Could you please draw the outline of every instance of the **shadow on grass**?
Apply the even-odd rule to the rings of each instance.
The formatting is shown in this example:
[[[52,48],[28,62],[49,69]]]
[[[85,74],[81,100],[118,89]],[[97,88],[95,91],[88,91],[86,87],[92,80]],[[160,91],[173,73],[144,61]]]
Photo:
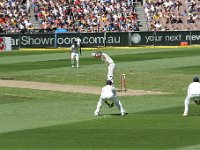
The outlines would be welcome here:
[[[160,109],[153,110],[138,112],[134,114],[181,114],[181,116],[184,110],[184,106],[180,106],[178,107],[174,107],[162,109]],[[189,115],[192,116],[200,116],[200,106],[195,104],[191,104],[189,108]]]
[[[121,113],[112,113],[110,114],[101,114],[98,116],[122,116]],[[125,113],[125,116],[129,114],[130,113]]]

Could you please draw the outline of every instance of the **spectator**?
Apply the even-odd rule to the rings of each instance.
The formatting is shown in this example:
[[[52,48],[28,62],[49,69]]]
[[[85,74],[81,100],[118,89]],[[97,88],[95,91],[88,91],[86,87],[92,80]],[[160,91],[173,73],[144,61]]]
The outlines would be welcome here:
[[[190,15],[187,21],[189,23],[195,23],[194,18],[193,20],[193,16]]]
[[[4,31],[2,25],[0,23],[0,33],[3,33]]]
[[[155,21],[155,25],[153,26],[155,26],[155,30],[161,30],[162,28],[162,26],[158,20],[156,23]]]
[[[169,19],[171,24],[173,24],[177,23],[176,16],[174,15],[170,15],[170,18]]]
[[[160,31],[168,31],[170,29],[166,26],[164,26],[164,28]]]
[[[175,4],[175,8],[176,6],[179,12],[180,9],[180,6],[182,6],[182,2],[179,0],[177,0]]]
[[[179,15],[177,18],[177,23],[183,23],[183,21]]]
[[[133,31],[140,31],[138,26],[135,22],[132,28],[133,28]]]

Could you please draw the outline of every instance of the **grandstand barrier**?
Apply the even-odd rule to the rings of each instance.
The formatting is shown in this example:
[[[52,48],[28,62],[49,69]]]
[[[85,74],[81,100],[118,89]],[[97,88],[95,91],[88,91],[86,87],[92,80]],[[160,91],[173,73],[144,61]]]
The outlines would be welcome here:
[[[11,37],[11,39],[12,49],[16,50],[22,48],[50,48],[65,47],[69,47],[71,46],[73,41],[76,37],[80,37],[81,41],[82,41],[81,46],[84,47],[88,47],[111,46],[153,46],[151,45],[158,46],[180,46],[181,41],[182,42],[187,42],[189,46],[190,45],[196,45],[200,44],[200,31],[160,31],[154,32],[151,31],[147,32],[107,32],[106,34],[102,32],[92,33],[56,33],[58,34],[52,33],[40,33],[14,34],[10,34],[0,35],[0,37],[7,36]]]

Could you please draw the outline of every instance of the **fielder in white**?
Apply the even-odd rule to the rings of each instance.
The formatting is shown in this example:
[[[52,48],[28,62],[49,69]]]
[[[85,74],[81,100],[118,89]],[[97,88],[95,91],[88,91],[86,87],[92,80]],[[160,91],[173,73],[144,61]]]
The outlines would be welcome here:
[[[193,82],[189,84],[188,88],[187,95],[184,102],[185,107],[184,111],[183,116],[188,116],[189,108],[189,104],[191,99],[192,100],[198,105],[200,104],[200,86],[199,79],[196,75],[193,79]]]
[[[70,47],[71,51],[71,62],[73,69],[75,67],[79,68],[79,49],[76,41],[74,41],[73,45]]]
[[[126,115],[125,111],[119,99],[117,98],[116,93],[116,89],[115,89],[113,85],[112,87],[112,82],[111,80],[107,80],[106,82],[106,86],[103,87],[101,93],[99,100],[97,104],[96,109],[94,113],[95,116],[98,116],[101,109],[103,103],[107,103],[105,104],[109,105],[107,104],[111,105],[113,108],[112,104],[110,104],[106,101],[108,100],[111,100],[113,104],[115,104],[119,110],[122,116]]]
[[[114,82],[114,74],[115,64],[111,57],[110,58],[107,54],[100,52],[102,51],[98,51],[94,53],[92,53],[92,57],[93,56],[97,58],[101,58],[103,62],[105,62],[106,63],[108,67],[107,80],[111,80],[113,84]]]
[[[77,45],[79,48],[81,44],[81,39],[78,37],[75,39],[77,43]]]
[[[78,36],[75,40],[77,43],[77,45],[81,56],[81,40]]]

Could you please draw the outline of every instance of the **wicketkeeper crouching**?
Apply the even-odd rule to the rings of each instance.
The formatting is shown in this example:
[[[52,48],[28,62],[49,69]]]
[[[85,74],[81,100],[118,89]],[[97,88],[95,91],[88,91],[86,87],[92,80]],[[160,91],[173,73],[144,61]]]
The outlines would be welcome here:
[[[126,115],[125,111],[120,101],[117,97],[116,94],[116,90],[114,86],[113,87],[112,82],[111,80],[107,80],[106,82],[106,86],[103,87],[101,93],[99,100],[97,104],[96,111],[95,109],[94,115],[97,116],[98,116],[101,109],[103,103],[105,102],[108,106],[110,108],[114,106],[115,105],[116,105],[120,112],[122,116]],[[108,100],[112,101],[112,103],[110,103],[112,104],[108,103],[107,99]]]

